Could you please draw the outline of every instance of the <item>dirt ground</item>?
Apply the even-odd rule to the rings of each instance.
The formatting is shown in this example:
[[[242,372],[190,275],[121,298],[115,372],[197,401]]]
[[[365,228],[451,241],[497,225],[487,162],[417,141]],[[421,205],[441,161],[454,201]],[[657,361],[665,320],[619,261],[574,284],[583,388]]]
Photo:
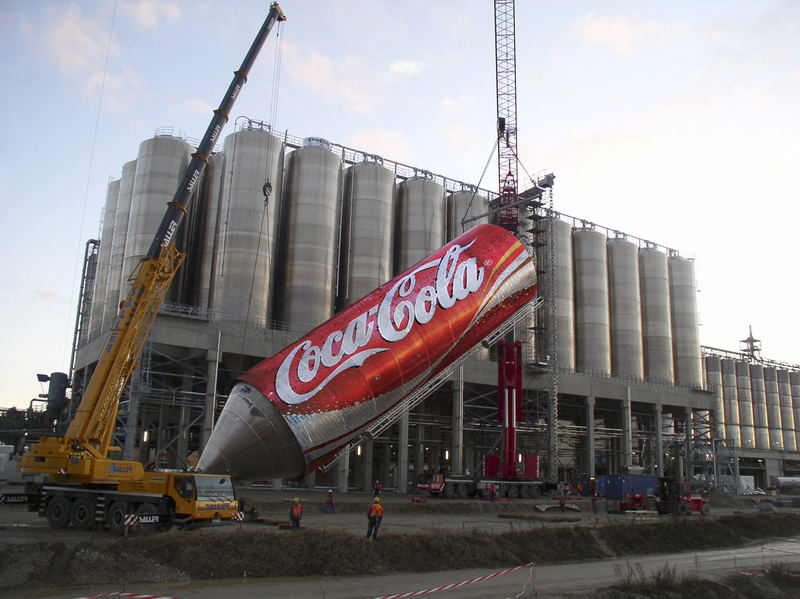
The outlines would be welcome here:
[[[587,498],[569,498],[567,503],[576,509],[539,511],[538,507],[556,505],[554,498],[492,502],[478,499],[456,500],[403,496],[385,492],[381,498],[385,514],[378,541],[366,541],[366,511],[373,498],[363,493],[337,494],[336,514],[325,513],[325,490],[292,490],[280,492],[249,488],[241,491],[246,511],[257,510],[259,520],[241,523],[225,523],[188,530],[178,529],[149,536],[135,534],[123,539],[105,532],[50,528],[45,520],[17,505],[0,506],[0,552],[0,590],[66,589],[98,584],[119,585],[233,578],[237,577],[378,575],[393,572],[421,572],[465,568],[495,568],[534,560],[542,564],[664,551],[677,551],[736,546],[749,540],[800,534],[800,509],[765,509],[752,500],[722,496],[713,498],[711,516],[695,514],[686,517],[607,513],[601,500],[601,514],[596,519]],[[287,527],[289,504],[296,495],[305,507],[300,532]]]

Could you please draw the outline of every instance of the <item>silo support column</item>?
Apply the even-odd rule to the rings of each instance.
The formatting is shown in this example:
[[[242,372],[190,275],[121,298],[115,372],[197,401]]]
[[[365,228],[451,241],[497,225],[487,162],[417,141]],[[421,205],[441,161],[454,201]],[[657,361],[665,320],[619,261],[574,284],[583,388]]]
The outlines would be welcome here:
[[[586,418],[587,440],[587,471],[589,477],[595,477],[595,443],[594,416],[595,398],[590,396],[586,398]]]
[[[682,474],[685,480],[691,480],[693,472],[693,445],[694,433],[692,415],[692,407],[686,407],[684,416],[685,426],[685,451],[684,449],[685,457],[684,467]]]
[[[653,406],[653,423],[655,435],[655,448],[654,448],[656,464],[656,471],[659,476],[664,476],[663,451],[662,413],[662,407],[660,403],[658,403]]]
[[[186,466],[186,459],[188,456],[188,429],[191,424],[191,419],[190,408],[186,406],[181,406],[179,416],[178,437],[176,450],[177,456],[176,466],[180,468]]]
[[[205,408],[202,431],[200,442],[200,454],[205,447],[209,439],[215,423],[215,412],[217,381],[221,354],[219,347],[220,333],[218,332],[216,349],[208,350],[206,359],[207,369],[205,401],[204,404]]]
[[[626,398],[622,400],[622,427],[623,437],[622,441],[623,445],[623,466],[632,466],[632,418],[631,409],[630,388],[628,387],[626,391]]]
[[[396,476],[396,491],[403,494],[407,493],[408,487],[408,477],[409,455],[408,449],[409,433],[409,411],[405,410],[399,422],[399,440]]]
[[[451,461],[453,473],[464,473],[463,452],[463,435],[464,413],[464,390],[463,365],[456,369],[453,385],[452,428],[452,444],[451,449],[452,457]]]
[[[417,440],[415,452],[414,469],[415,477],[424,470],[425,460],[425,442],[424,440],[425,426],[421,424],[418,424],[417,429]]]
[[[373,440],[369,439],[362,444],[363,467],[362,478],[362,490],[366,492],[371,491],[374,481],[372,473],[373,467],[373,450],[374,444]]]
[[[348,489],[348,482],[350,466],[350,447],[348,444],[343,452],[342,456],[338,462],[337,479],[338,491],[341,493],[346,493]]]

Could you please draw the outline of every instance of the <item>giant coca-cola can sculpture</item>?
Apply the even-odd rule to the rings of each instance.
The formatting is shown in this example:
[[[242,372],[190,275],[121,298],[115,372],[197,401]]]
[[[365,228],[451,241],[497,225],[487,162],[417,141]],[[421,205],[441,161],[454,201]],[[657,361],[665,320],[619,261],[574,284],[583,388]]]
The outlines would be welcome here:
[[[536,295],[536,274],[533,260],[519,241],[503,228],[483,224],[465,233],[277,353],[244,373],[234,386],[198,464],[199,471],[225,472],[244,479],[300,476],[309,473],[365,430],[371,423],[493,331]]]

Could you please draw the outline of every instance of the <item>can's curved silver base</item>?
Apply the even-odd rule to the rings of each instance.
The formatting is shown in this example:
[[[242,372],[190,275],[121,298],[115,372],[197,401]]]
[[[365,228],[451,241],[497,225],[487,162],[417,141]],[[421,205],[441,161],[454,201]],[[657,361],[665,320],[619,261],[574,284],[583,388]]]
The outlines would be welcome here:
[[[284,418],[264,395],[248,383],[238,382],[234,386],[198,463],[197,471],[222,474],[227,473],[238,479],[291,478],[305,475],[305,461],[299,445]]]

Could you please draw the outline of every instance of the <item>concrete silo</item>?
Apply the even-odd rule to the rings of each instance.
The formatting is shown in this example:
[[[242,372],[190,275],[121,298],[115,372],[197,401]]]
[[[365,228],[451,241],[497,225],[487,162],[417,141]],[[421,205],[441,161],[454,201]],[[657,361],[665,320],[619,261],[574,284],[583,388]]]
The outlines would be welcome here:
[[[113,322],[119,310],[120,292],[123,282],[127,283],[127,278],[130,273],[123,275],[123,267],[131,204],[137,163],[133,160],[123,164],[114,225],[114,233],[105,302],[103,322],[103,330],[107,329]]]
[[[213,194],[215,186],[220,185],[219,203],[213,224],[209,213],[208,220],[215,230],[213,247],[204,249],[213,251],[213,262],[211,307],[217,318],[243,321],[264,326],[270,314],[272,299],[271,285],[273,278],[282,182],[282,141],[264,129],[247,127],[226,137],[224,145],[224,160],[222,178],[218,184],[214,179],[215,171],[209,172],[209,191]],[[268,182],[272,189],[267,201],[264,194],[264,187]]]
[[[718,356],[706,356],[705,359],[707,388],[714,393],[714,405],[713,416],[714,428],[712,432],[714,438],[726,438],[726,424],[723,391],[723,384],[721,360]]]
[[[361,162],[346,169],[344,177],[342,232],[339,284],[340,308],[348,306],[390,279],[392,275],[392,260],[394,225],[395,177],[392,171],[375,162]]]
[[[751,364],[749,368],[751,395],[753,414],[753,422],[755,434],[755,447],[759,449],[770,449],[770,443],[768,430],[767,407],[764,379],[764,370],[763,366]]]
[[[605,234],[590,228],[576,228],[573,232],[573,257],[574,279],[576,370],[607,376],[611,373],[610,330],[609,325],[609,302],[606,239]]]
[[[702,386],[702,369],[697,310],[697,295],[693,261],[676,255],[668,257],[668,264],[670,288],[670,298],[674,367],[674,375],[676,384],[684,386],[697,387]]]
[[[173,198],[194,150],[192,146],[182,139],[168,135],[157,135],[156,137],[146,140],[140,144],[135,175],[125,247],[122,276],[121,295],[127,294],[128,285],[127,279],[149,249],[153,241],[153,232],[157,231],[165,212],[166,206]],[[170,302],[180,302],[182,290],[178,280],[174,280],[164,300]],[[180,227],[175,244],[177,249],[185,252],[186,227]]]
[[[545,333],[538,336],[538,355],[540,360],[545,361],[552,360],[551,351],[552,336],[551,323],[551,301],[555,301],[556,323],[556,339],[559,367],[571,371],[575,369],[575,334],[572,235],[572,225],[554,215],[544,219],[540,227],[546,231],[543,241],[544,245],[536,252],[537,269],[541,274],[539,278],[539,294],[547,303],[538,310],[537,316],[540,330]],[[549,234],[553,236],[553,263],[551,266]]]
[[[289,154],[281,219],[281,237],[279,243],[279,261],[276,271],[276,290],[275,319],[292,327],[308,328],[320,324],[333,314],[336,289],[337,265],[341,210],[341,158],[330,151],[328,142],[317,138],[306,138],[301,148]]]
[[[94,293],[92,299],[89,328],[90,334],[93,334],[101,329],[104,318],[105,305],[111,261],[115,221],[120,184],[120,180],[113,180],[108,185],[103,217],[103,223],[98,254]]]
[[[748,362],[736,361],[735,366],[739,412],[739,419],[741,442],[741,447],[749,449],[756,448],[756,441],[754,425],[754,418],[753,403],[751,391],[750,371]]]
[[[640,379],[644,378],[644,369],[642,339],[642,324],[638,256],[638,248],[636,244],[622,237],[609,239],[607,243],[610,310],[611,368],[614,376],[629,377]]]
[[[765,367],[763,371],[766,397],[769,443],[770,449],[780,451],[783,447],[783,434],[781,416],[781,409],[778,386],[777,369],[773,367]]]
[[[196,282],[195,291],[196,305],[210,310],[213,305],[213,277],[218,237],[216,232],[224,227],[224,216],[221,210],[225,155],[222,152],[211,155],[203,176],[203,182],[201,188],[201,201],[194,204],[199,206],[199,218],[197,222],[197,241],[199,246],[191,252],[196,257],[192,262],[194,267],[193,271]]]
[[[725,431],[725,437],[729,445],[737,447],[742,447],[738,397],[738,389],[735,362],[731,359],[721,359],[722,381],[722,390],[724,409]]]
[[[480,194],[476,190],[472,191],[466,189],[451,193],[446,200],[447,208],[447,241],[451,241],[466,231],[480,224],[486,224],[490,222],[488,215],[461,225],[463,220],[489,213],[489,203],[488,198]]]
[[[398,187],[395,224],[394,274],[399,273],[420,261],[443,245],[444,241],[445,214],[444,209],[444,188],[434,181],[420,177],[404,180]]]
[[[646,247],[639,250],[644,364],[645,377],[651,381],[673,383],[674,375],[671,320],[669,294],[669,280],[666,254],[655,248]]]
[[[795,436],[795,431],[796,423],[793,411],[790,378],[790,373],[785,370],[777,370],[778,390],[781,416],[783,447],[784,451],[797,451],[797,446]]]

